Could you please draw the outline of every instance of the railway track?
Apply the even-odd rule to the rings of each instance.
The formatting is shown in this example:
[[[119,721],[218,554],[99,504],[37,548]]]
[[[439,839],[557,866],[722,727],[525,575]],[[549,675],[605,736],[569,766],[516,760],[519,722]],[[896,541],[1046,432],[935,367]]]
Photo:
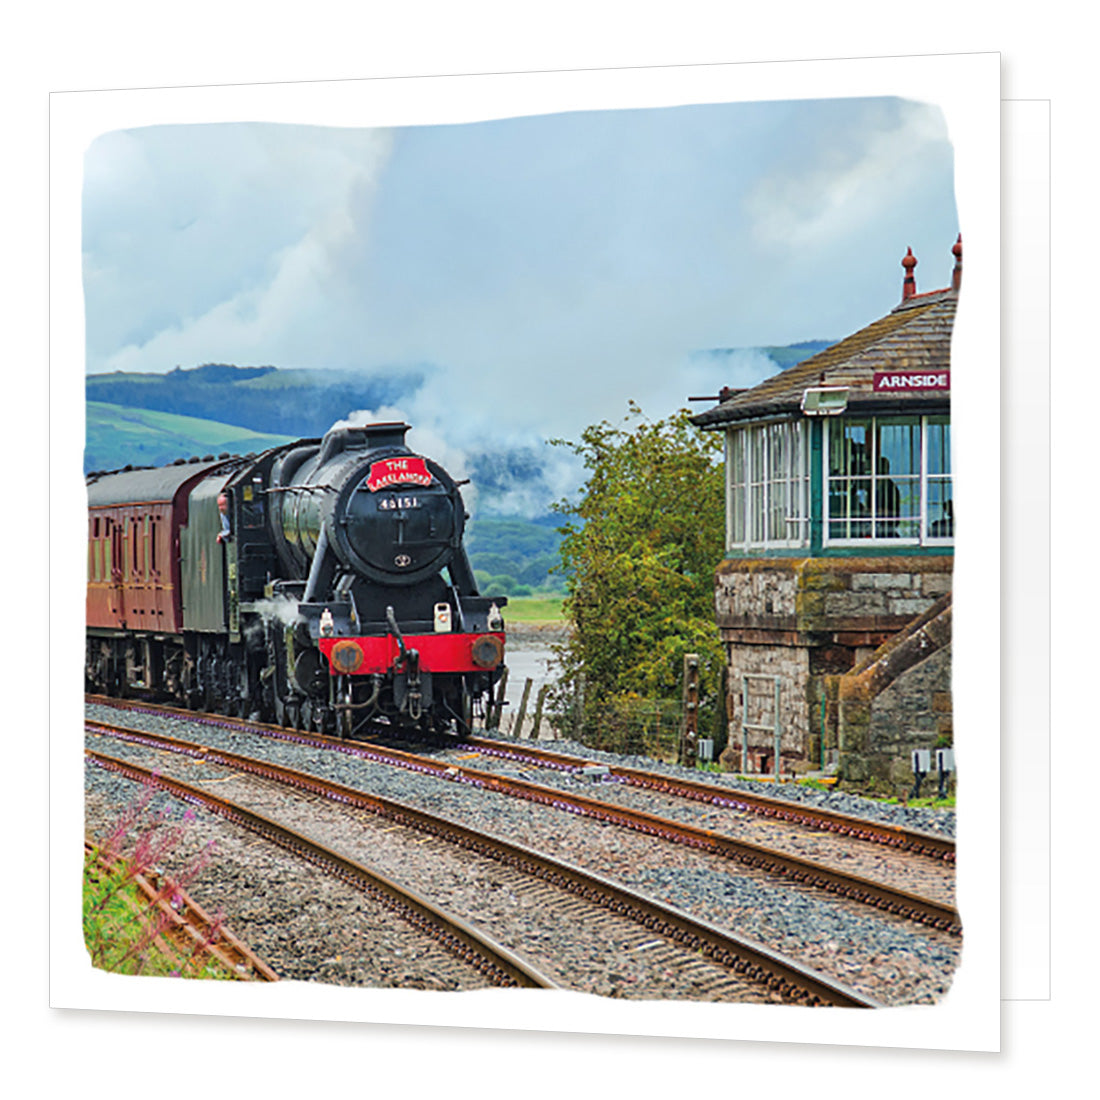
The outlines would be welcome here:
[[[371,743],[345,740],[214,715],[141,704],[124,704],[123,709],[171,715],[228,729],[336,751],[541,804],[727,858],[745,866],[953,934],[961,934],[960,916],[953,905],[862,876],[711,830],[567,791]],[[872,823],[829,812],[803,815],[823,828],[856,830],[857,825],[867,825],[865,841],[893,846],[923,845],[926,834],[872,827]],[[561,767],[587,766],[576,759],[535,750],[530,759],[547,759]],[[668,777],[626,769],[617,769],[637,776],[637,783],[656,790]],[[498,744],[477,739],[475,747],[496,750]],[[691,790],[709,785],[688,782],[679,785]],[[774,810],[777,800],[762,800],[766,808]],[[734,804],[740,801],[740,792],[730,793]],[[950,862],[939,850],[934,857]],[[714,800],[712,788],[706,793]]]
[[[495,942],[459,918],[447,913],[417,893],[297,831],[273,819],[190,784],[161,775],[133,763],[86,749],[86,760],[93,766],[109,770],[135,781],[163,790],[192,805],[196,805],[256,834],[318,867],[325,872],[362,891],[438,942],[453,954],[483,974],[490,984],[507,987],[557,988],[557,984],[507,948]]]
[[[935,858],[954,864],[956,848],[952,838],[929,832],[904,828],[817,807],[804,806],[764,795],[725,788],[712,783],[614,765],[600,765],[611,780],[629,786],[758,815],[766,818],[793,823],[817,830]],[[593,768],[592,761],[527,745],[515,746],[502,741],[479,737],[467,737],[463,744],[481,754],[581,775]]]
[[[103,736],[117,736],[131,744],[174,753],[280,784],[353,810],[365,811],[397,826],[415,830],[502,866],[527,881],[526,886],[514,881],[513,889],[544,891],[527,905],[533,913],[554,905],[560,919],[594,939],[588,955],[608,956],[607,943],[617,942],[636,960],[645,952],[647,965],[664,973],[694,971],[692,983],[704,999],[774,1000],[797,1004],[878,1007],[878,1002],[795,961],[581,869],[426,812],[288,768],[164,736],[131,731],[112,732],[101,726]],[[163,786],[190,800],[210,797],[187,785],[88,750],[89,760],[98,766],[131,770],[131,775]],[[632,926],[629,934],[622,932],[624,921]],[[656,987],[648,996],[662,996]]]

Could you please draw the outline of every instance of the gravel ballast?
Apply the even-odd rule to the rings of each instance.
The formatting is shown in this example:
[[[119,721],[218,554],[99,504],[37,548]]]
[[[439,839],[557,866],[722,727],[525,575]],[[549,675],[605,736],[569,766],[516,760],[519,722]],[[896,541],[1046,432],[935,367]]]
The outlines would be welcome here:
[[[949,987],[960,949],[958,939],[790,884],[758,872],[748,872],[730,862],[534,804],[487,793],[459,783],[332,752],[258,738],[178,719],[91,706],[87,716],[192,740],[322,774],[328,779],[407,803],[540,850],[624,883],[703,919],[738,932],[819,969],[886,1003],[931,1003]],[[903,807],[885,807],[846,795],[793,788],[784,794],[849,813],[876,810],[875,819],[933,831],[928,817]],[[622,758],[573,746],[554,746],[590,758],[658,771],[659,765],[648,759]],[[583,793],[605,798],[606,792],[586,781]],[[938,831],[945,832],[944,815],[932,815]],[[110,752],[123,755],[115,746],[94,740]],[[723,785],[739,785],[722,776]]]

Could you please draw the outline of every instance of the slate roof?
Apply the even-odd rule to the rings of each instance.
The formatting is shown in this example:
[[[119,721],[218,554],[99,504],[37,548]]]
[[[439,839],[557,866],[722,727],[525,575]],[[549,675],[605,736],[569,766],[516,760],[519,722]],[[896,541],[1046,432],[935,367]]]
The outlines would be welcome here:
[[[873,392],[873,373],[880,371],[930,371],[950,368],[950,344],[959,290],[949,288],[910,297],[902,302],[887,315],[828,348],[749,389],[733,392],[725,401],[691,418],[702,429],[714,429],[732,422],[800,411],[804,390],[818,386],[848,386],[848,410],[884,411],[906,407],[947,404],[949,394],[942,392]]]

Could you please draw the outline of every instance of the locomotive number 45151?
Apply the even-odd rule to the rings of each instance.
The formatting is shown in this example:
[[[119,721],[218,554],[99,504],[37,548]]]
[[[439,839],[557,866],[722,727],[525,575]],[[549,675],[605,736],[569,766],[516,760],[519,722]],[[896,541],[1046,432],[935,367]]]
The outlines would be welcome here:
[[[419,498],[412,496],[394,496],[383,498],[379,500],[378,505],[379,510],[395,510],[405,508],[418,508],[421,506]]]

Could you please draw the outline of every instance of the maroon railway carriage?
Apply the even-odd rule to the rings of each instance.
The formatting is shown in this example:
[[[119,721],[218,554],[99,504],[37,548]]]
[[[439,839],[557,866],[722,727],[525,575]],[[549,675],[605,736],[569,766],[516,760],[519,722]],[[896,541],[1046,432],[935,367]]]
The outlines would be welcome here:
[[[404,423],[331,430],[323,439],[304,440],[256,455],[89,476],[88,634],[87,681],[90,689],[118,694],[153,690],[191,705],[344,733],[375,717],[423,729],[468,728],[474,712],[485,708],[503,668],[505,634],[500,609],[506,603],[479,596],[462,540],[466,516],[458,485],[441,466],[407,448]]]
[[[88,573],[86,613],[89,677],[101,690],[124,692],[127,687],[143,687],[162,676],[166,650],[183,640],[184,614],[180,542],[182,529],[187,526],[191,490],[213,472],[226,469],[227,461],[181,464],[162,468],[127,470],[90,477],[88,485]],[[169,666],[182,661],[182,652],[176,652]]]

